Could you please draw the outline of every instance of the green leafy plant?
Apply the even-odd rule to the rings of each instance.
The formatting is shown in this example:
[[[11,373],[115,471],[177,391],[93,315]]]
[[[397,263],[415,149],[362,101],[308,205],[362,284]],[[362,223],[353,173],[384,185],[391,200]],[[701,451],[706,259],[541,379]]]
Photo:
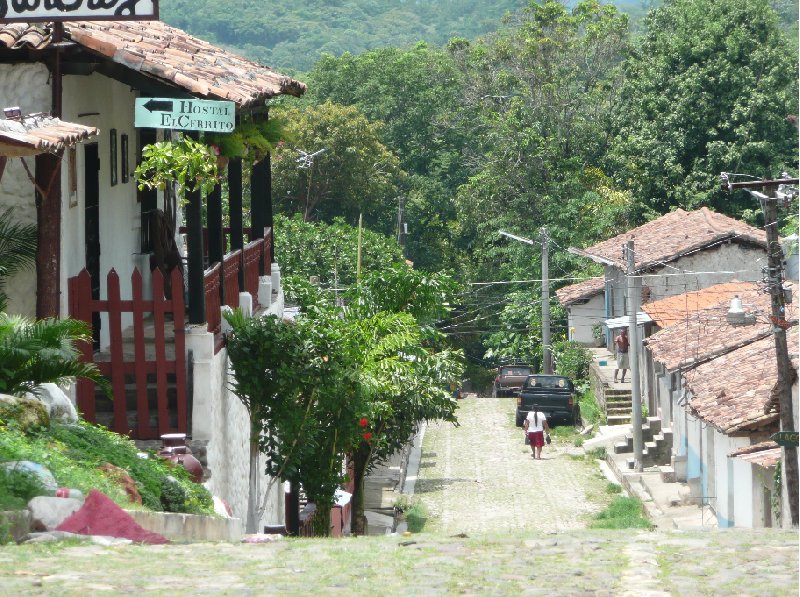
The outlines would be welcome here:
[[[589,370],[592,360],[592,353],[583,346],[576,342],[568,341],[560,341],[553,344],[553,353],[555,368],[558,373],[577,381],[588,378]]]
[[[245,158],[253,163],[262,160],[266,155],[274,152],[279,144],[283,142],[291,141],[293,137],[287,127],[285,119],[273,117],[259,122],[247,121],[240,124],[231,133],[217,133],[207,134],[204,140],[209,146],[218,148],[219,155],[229,158]]]
[[[25,508],[29,500],[36,496],[45,495],[46,491],[35,475],[29,473],[23,470],[0,468],[0,511],[7,510],[16,510]]]
[[[47,319],[35,321],[19,316],[10,316],[0,312],[0,392],[15,395],[21,395],[27,392],[35,392],[40,384],[51,382],[60,384],[73,381],[77,376],[90,379],[99,385],[111,396],[112,392],[108,380],[101,375],[94,364],[83,363],[76,348],[76,342],[91,342],[91,337],[87,324],[69,319]]]
[[[211,191],[220,180],[216,156],[207,145],[185,136],[178,140],[159,142],[145,146],[142,150],[142,161],[135,170],[135,176],[139,183],[139,189],[164,189],[169,184],[176,182],[181,186],[182,192],[200,190],[207,193]]]

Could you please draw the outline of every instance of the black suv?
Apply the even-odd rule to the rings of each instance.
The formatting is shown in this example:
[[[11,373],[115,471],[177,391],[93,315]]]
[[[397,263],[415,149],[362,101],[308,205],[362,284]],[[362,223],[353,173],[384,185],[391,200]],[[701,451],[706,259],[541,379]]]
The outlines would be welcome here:
[[[531,375],[526,380],[517,398],[516,417],[516,426],[522,426],[528,413],[534,409],[545,414],[549,422],[560,420],[574,425],[580,421],[579,405],[575,395],[575,391],[572,381],[567,377],[555,375]]]

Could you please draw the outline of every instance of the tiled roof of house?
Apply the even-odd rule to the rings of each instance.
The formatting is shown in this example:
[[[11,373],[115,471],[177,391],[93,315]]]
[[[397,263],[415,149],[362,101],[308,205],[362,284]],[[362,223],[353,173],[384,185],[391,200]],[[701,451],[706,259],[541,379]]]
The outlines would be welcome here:
[[[233,101],[240,107],[255,105],[271,97],[284,94],[299,96],[306,92],[305,84],[231,52],[220,48],[159,21],[91,21],[91,22],[64,22],[65,37],[90,51],[128,68],[183,89],[198,97]],[[42,49],[51,42],[50,31],[44,24],[15,23],[0,26],[0,45],[13,49],[29,48]]]
[[[693,414],[727,434],[765,427],[777,421],[779,414],[768,409],[777,380],[777,367],[773,337],[769,336],[722,355],[685,373],[686,386],[693,393],[688,405]],[[787,333],[790,354],[798,351],[798,331],[794,329]]]
[[[14,119],[0,120],[0,156],[11,157],[34,155],[47,152],[53,153],[70,146],[74,145],[80,141],[98,134],[98,130],[94,127],[62,121],[45,114],[32,114],[18,120]]]
[[[751,325],[732,325],[727,322],[727,312],[729,308],[729,300],[725,300],[717,305],[701,309],[693,313],[689,313],[679,325],[673,325],[662,330],[645,340],[654,360],[662,364],[669,370],[688,369],[720,355],[771,334],[772,327],[769,318],[771,313],[770,296],[752,289],[739,294],[745,311],[756,315],[756,322]],[[787,306],[786,320],[792,323],[798,323],[798,293],[794,291],[792,304]]]
[[[31,23],[17,22],[3,25],[0,25],[0,47],[4,47],[15,50],[24,48],[37,49],[44,49],[50,42],[50,38],[51,32],[45,23]]]
[[[557,289],[555,293],[561,305],[566,306],[588,299],[603,292],[605,284],[604,277],[593,277],[577,283]]]
[[[646,303],[641,306],[642,311],[646,312],[659,327],[665,328],[686,321],[689,315],[707,307],[730,301],[736,296],[741,296],[746,293],[753,294],[757,288],[755,284],[751,282],[732,281],[711,286],[707,288],[661,299],[650,303]]]
[[[767,441],[740,449],[728,455],[765,468],[772,468],[782,459],[782,450],[775,442]]]
[[[622,247],[629,240],[635,240],[635,268],[639,271],[672,261],[680,257],[729,239],[738,242],[752,243],[766,248],[765,232],[742,222],[704,208],[689,212],[680,209],[674,211],[636,228],[585,249],[569,249],[573,253],[585,256],[598,262],[616,266],[622,269],[626,269],[626,262],[622,254]]]

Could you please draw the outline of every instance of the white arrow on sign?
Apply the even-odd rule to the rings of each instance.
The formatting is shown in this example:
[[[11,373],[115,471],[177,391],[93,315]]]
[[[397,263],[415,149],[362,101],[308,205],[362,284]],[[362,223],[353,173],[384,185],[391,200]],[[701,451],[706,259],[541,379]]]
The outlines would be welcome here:
[[[218,132],[232,132],[235,127],[235,103],[230,101],[222,101],[187,99],[161,98],[137,98],[135,102],[135,128],[156,128]]]

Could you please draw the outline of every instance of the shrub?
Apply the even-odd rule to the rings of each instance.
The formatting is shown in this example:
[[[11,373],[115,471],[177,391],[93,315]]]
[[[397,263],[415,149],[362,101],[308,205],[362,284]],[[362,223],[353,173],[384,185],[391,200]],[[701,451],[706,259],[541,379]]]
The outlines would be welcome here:
[[[592,354],[587,348],[575,342],[569,341],[561,341],[553,344],[553,356],[555,368],[558,374],[566,376],[576,381],[588,378],[589,371],[589,367],[592,361]]]

